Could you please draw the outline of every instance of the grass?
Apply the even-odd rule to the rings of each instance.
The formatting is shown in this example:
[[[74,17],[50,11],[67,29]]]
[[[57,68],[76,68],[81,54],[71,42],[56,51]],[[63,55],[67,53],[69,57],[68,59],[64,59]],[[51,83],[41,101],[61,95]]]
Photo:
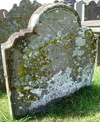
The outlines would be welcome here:
[[[92,86],[88,87],[81,88],[81,89],[69,97],[67,98],[63,98],[57,102],[56,103],[53,107],[39,114],[33,114],[32,116],[28,116],[19,120],[14,120],[10,118],[8,104],[6,93],[2,91],[0,91],[0,122],[100,122],[100,67],[96,67],[94,73],[93,77]]]

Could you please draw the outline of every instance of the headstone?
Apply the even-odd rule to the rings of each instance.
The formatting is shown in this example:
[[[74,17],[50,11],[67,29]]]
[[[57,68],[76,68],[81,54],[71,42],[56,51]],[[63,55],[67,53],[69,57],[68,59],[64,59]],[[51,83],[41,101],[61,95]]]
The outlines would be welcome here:
[[[18,6],[15,4],[14,4],[12,9],[8,12],[6,10],[4,14],[5,18],[0,18],[0,46],[1,44],[1,43],[6,41],[11,34],[13,34],[13,33],[18,31],[23,28],[23,29],[27,27],[28,21],[33,12],[39,7],[42,5],[36,1],[32,1],[34,2],[32,3],[28,0],[23,0],[20,2],[20,6]],[[5,89],[5,85],[4,76],[2,64],[1,49],[1,45],[0,47],[0,89]]]
[[[94,64],[95,60],[96,50],[96,40],[92,31],[81,27],[79,17],[75,10],[65,4],[59,3],[54,4],[45,5],[36,10],[30,19],[28,25],[27,29],[22,30],[11,35],[7,41],[1,45],[4,71],[7,87],[7,92],[9,100],[11,115],[16,118],[29,114],[33,113],[37,113],[47,108],[47,106],[51,105],[56,99],[61,98],[65,96],[68,96],[76,91],[82,87],[91,85]]]
[[[86,7],[85,14],[85,20],[100,20],[100,7],[98,7],[96,3],[94,2],[96,1],[92,1],[87,5],[86,5],[85,9]]]
[[[82,0],[80,1],[75,3],[74,6],[75,11],[76,10],[80,17],[81,21],[84,21],[85,15],[84,16],[85,10],[85,2],[82,1]]]
[[[100,7],[100,0],[99,0],[97,4],[98,7]]]
[[[90,2],[86,0],[80,0],[82,1],[78,1],[74,4],[74,8],[78,13],[81,19],[81,21],[82,21],[86,20],[84,21],[89,20],[100,20],[100,4],[99,6],[100,2],[99,0],[97,1],[99,2],[94,1],[90,1]]]

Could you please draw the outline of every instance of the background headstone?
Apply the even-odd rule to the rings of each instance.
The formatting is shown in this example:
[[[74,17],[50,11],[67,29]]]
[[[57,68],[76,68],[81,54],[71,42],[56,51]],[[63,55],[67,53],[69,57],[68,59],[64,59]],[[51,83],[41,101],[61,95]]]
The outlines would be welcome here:
[[[85,2],[83,1],[78,1],[80,2],[76,2],[74,5],[74,9],[76,10],[80,17],[81,21],[84,21],[84,18],[85,14],[84,16],[85,10]]]
[[[98,7],[100,7],[100,0],[99,0],[97,4]]]
[[[96,1],[92,1],[87,5],[86,5],[85,9],[86,7],[85,14],[85,20],[100,20],[100,7],[98,7],[96,3],[94,2]]]
[[[16,118],[19,117],[24,116],[28,114],[35,113],[39,112],[45,109],[48,104],[50,105],[54,100],[60,98],[64,96],[68,96],[76,91],[82,87],[91,85],[91,84],[96,52],[96,40],[92,31],[86,28],[82,28],[80,24],[80,20],[78,14],[69,6],[62,4],[56,3],[58,4],[53,4],[45,5],[36,10],[29,21],[27,29],[22,30],[11,35],[7,42],[3,43],[1,47],[2,47],[2,52],[4,71],[7,87],[7,91],[9,100],[11,115]]]

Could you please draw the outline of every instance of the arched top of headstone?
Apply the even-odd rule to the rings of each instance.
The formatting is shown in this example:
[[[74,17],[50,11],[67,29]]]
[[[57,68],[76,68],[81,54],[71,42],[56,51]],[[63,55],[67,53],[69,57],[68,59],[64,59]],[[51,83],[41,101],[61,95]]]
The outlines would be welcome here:
[[[84,1],[86,4],[87,5],[91,2],[93,2],[98,3],[100,0],[81,0]]]
[[[90,1],[89,3],[90,7],[92,5],[98,6],[97,5],[95,1]]]
[[[20,37],[25,35],[27,33],[31,33],[33,32],[35,34],[39,34],[45,36],[51,32],[52,34],[52,31],[55,35],[57,34],[56,30],[58,26],[58,29],[62,28],[61,22],[66,20],[67,23],[62,23],[65,24],[67,24],[65,29],[67,30],[63,32],[65,32],[71,30],[72,28],[76,29],[76,28],[81,26],[80,18],[79,17],[76,11],[69,6],[65,5],[67,4],[60,3],[56,3],[58,4],[47,4],[49,5],[45,4],[46,5],[42,6],[35,11],[31,17],[29,21],[29,23],[27,29],[20,30],[20,32],[16,32],[9,37],[8,41],[2,44],[2,48],[4,48],[5,49],[10,47],[13,46],[15,40]],[[52,28],[50,24],[55,25],[55,22],[56,24],[58,20],[59,26],[56,25],[54,29],[54,31]],[[61,12],[62,10],[66,11],[66,12],[62,14]],[[52,15],[49,16],[48,13],[50,13],[50,11]],[[57,14],[56,21],[55,18],[55,14]],[[46,25],[47,27],[46,31],[44,30],[44,26],[46,29]],[[45,18],[47,22],[46,24],[45,22]],[[52,22],[53,20],[53,24]],[[63,26],[64,29],[64,25]],[[56,13],[53,13],[54,12]]]
[[[75,13],[77,12],[73,10],[75,9],[72,9],[69,5],[69,8],[66,4],[60,3],[56,4],[51,4],[45,5],[36,10],[32,16],[31,15],[31,19],[30,19],[28,28],[30,28],[30,26],[34,27],[35,26],[31,24],[34,23],[34,20],[38,20],[38,19],[42,17],[40,16],[44,16],[45,11],[47,13],[52,9],[55,9],[56,12],[56,9],[63,9],[64,11],[64,9],[69,11],[69,13],[73,14],[75,16],[75,20],[77,17],[77,21],[80,26],[80,19],[77,13]],[[54,10],[52,10],[52,11],[53,11]],[[36,24],[36,23],[35,22],[35,24]]]

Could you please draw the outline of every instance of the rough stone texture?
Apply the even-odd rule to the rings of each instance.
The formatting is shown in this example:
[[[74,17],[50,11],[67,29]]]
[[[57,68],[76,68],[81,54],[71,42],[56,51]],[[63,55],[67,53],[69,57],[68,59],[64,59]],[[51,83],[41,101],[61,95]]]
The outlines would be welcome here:
[[[20,2],[20,6],[18,6],[15,4],[14,4],[12,9],[9,12],[5,11],[5,18],[0,18],[0,46],[1,44],[1,43],[6,41],[11,34],[13,34],[13,33],[18,31],[23,28],[23,29],[27,27],[28,21],[33,12],[39,7],[41,6],[41,4],[35,1],[34,0],[32,4],[29,0],[23,0]],[[5,89],[4,75],[2,74],[4,74],[3,71],[2,63],[1,50],[1,45],[0,47],[0,89]]]
[[[27,29],[22,30],[11,35],[7,42],[6,42],[1,45],[2,51],[4,71],[7,86],[7,90],[9,101],[11,116],[15,117],[19,117],[24,116],[31,113],[38,112],[44,109],[46,105],[50,104],[54,100],[60,98],[64,96],[68,96],[76,91],[82,87],[91,85],[94,64],[95,60],[96,50],[96,40],[94,35],[92,31],[87,29],[86,27],[83,28],[81,27],[79,18],[76,12],[70,7],[64,4],[53,4],[45,5],[36,10],[36,12],[32,15],[28,25]]]

